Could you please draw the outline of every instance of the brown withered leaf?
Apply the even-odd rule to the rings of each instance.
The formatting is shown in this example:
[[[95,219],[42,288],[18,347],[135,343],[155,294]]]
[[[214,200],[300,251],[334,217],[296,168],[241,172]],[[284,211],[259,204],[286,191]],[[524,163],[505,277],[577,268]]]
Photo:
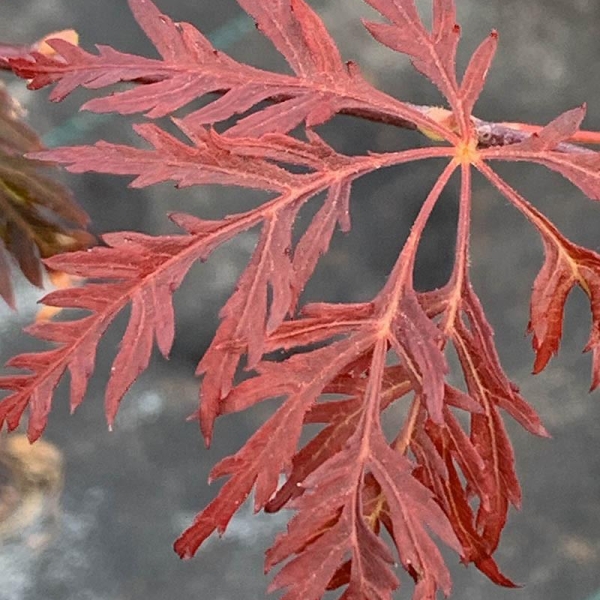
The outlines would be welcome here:
[[[4,87],[0,84],[0,295],[10,306],[14,308],[14,296],[10,273],[13,258],[27,279],[36,286],[41,286],[43,281],[42,265],[40,260],[62,252],[85,248],[93,243],[93,237],[85,230],[88,220],[86,213],[77,205],[68,189],[47,175],[48,165],[26,157],[27,152],[43,150],[43,145],[38,136],[22,121],[22,111],[19,106],[10,96]]]

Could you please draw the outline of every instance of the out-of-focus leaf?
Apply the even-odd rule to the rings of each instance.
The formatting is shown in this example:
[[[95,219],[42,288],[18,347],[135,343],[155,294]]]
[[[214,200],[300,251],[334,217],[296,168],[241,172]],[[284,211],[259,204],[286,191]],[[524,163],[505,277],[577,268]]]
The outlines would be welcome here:
[[[76,204],[67,188],[48,176],[49,165],[25,157],[26,153],[42,150],[43,146],[39,138],[22,120],[23,111],[2,86],[0,86],[0,295],[10,306],[14,306],[14,297],[10,274],[11,263],[14,259],[25,276],[34,285],[41,286],[43,281],[41,258],[46,258],[62,252],[85,248],[93,243],[93,237],[84,230],[89,220],[86,213]]]

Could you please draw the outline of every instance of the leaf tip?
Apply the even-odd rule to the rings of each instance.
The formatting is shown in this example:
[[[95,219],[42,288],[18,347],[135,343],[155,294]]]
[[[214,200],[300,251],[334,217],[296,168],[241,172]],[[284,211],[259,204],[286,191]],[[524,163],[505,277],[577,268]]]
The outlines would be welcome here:
[[[0,295],[6,304],[12,311],[16,312],[16,303],[12,287],[5,290],[0,290]]]
[[[30,428],[27,433],[27,438],[30,444],[34,444],[41,436],[42,432],[42,430],[38,428],[34,428],[32,429]]]
[[[540,437],[550,439],[553,437],[552,436],[548,430],[546,429],[544,425],[540,423],[535,429],[534,433]]]
[[[593,371],[592,375],[592,379],[588,393],[592,393],[593,392],[597,389],[600,384],[600,373],[594,373]]]
[[[183,560],[188,560],[192,558],[194,554],[189,547],[185,542],[182,535],[177,539],[173,545],[174,550],[179,557]]]

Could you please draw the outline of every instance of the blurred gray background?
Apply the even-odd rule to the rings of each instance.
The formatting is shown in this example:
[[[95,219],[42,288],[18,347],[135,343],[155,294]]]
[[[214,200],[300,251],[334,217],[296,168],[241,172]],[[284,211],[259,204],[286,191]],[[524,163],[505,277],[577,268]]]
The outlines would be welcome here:
[[[267,578],[262,575],[262,554],[285,523],[285,516],[254,515],[244,506],[222,540],[211,539],[192,561],[181,562],[172,551],[172,541],[216,492],[205,483],[209,469],[221,457],[236,450],[266,415],[264,407],[218,422],[213,448],[205,450],[196,424],[184,421],[197,403],[197,383],[192,374],[216,327],[216,315],[256,241],[252,233],[221,249],[208,264],[195,267],[176,296],[178,335],[170,362],[157,359],[124,400],[114,432],[108,433],[103,415],[103,386],[126,322],[121,318],[100,346],[98,367],[85,402],[73,417],[68,415],[68,393],[63,384],[57,392],[46,437],[64,451],[67,468],[61,522],[48,543],[36,552],[19,539],[0,546],[0,600],[164,600],[169,598],[219,600],[266,598]],[[498,589],[473,568],[465,569],[449,554],[457,600],[597,600],[600,586],[600,401],[597,392],[589,396],[590,358],[581,354],[590,330],[589,306],[584,294],[576,290],[568,302],[562,351],[541,376],[531,377],[531,342],[525,337],[530,287],[542,261],[541,245],[532,228],[493,190],[476,178],[472,260],[473,279],[494,328],[503,365],[541,415],[554,439],[537,440],[509,422],[524,493],[523,511],[512,514],[496,559],[506,574],[525,587],[517,590]],[[586,128],[600,130],[599,3],[593,0],[456,0],[464,33],[459,68],[492,26],[500,33],[500,48],[476,112],[483,119],[544,123],[566,109],[588,102]],[[352,200],[353,232],[337,237],[307,291],[307,297],[341,301],[371,298],[383,284],[419,206],[439,171],[439,164],[418,164],[369,175],[355,185]],[[127,178],[89,175],[63,177],[92,217],[96,233],[129,228],[154,233],[172,231],[164,214],[173,209],[214,218],[260,198],[244,191],[210,187],[175,191],[170,183],[141,191],[126,189]],[[152,47],[136,25],[124,0],[5,0],[0,5],[0,41],[28,43],[54,30],[75,27],[85,49],[99,43],[154,56]],[[375,14],[358,0],[311,1],[323,17],[347,59],[357,60],[368,78],[399,98],[423,104],[440,102],[436,89],[412,71],[407,59],[375,43],[360,25],[360,17]],[[576,242],[600,249],[600,209],[557,175],[528,165],[502,166],[501,173]],[[282,60],[242,14],[234,0],[156,0],[176,20],[189,20],[235,57],[266,68],[286,68]],[[28,93],[22,83],[3,78],[29,111],[29,120],[51,145],[90,143],[98,139],[137,143],[124,118],[72,117],[90,92],[78,92],[58,106],[46,103],[47,91]],[[422,289],[443,284],[450,272],[456,215],[456,190],[451,185],[438,205],[419,258],[417,284]],[[385,150],[425,142],[414,134],[341,117],[320,131],[338,150],[350,153]],[[38,293],[22,283],[18,315],[0,305],[0,359],[37,346],[18,332],[33,314]],[[405,585],[396,597],[409,598],[413,588],[402,573]]]

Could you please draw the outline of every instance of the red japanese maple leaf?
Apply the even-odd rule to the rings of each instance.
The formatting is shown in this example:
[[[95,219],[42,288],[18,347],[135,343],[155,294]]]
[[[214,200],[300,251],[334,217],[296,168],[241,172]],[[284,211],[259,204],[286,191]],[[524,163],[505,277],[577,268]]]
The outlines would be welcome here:
[[[460,81],[454,68],[460,33],[453,0],[433,0],[433,25],[427,30],[412,0],[366,0],[386,21],[364,23],[376,40],[410,57],[414,66],[440,89],[448,108],[409,105],[376,89],[362,77],[357,64],[345,63],[316,13],[302,0],[237,0],[288,62],[294,75],[274,73],[242,64],[216,49],[190,24],[173,22],[148,0],[128,0],[133,12],[161,58],[143,58],[100,45],[96,55],[61,40],[48,41],[56,55],[35,54],[9,62],[33,89],[55,83],[51,98],[59,101],[79,86],[96,89],[127,81],[132,87],[85,103],[86,110],[163,117],[212,92],[204,106],[172,120],[186,139],[185,143],[154,122],[133,125],[146,144],[143,149],[106,142],[37,152],[35,158],[60,162],[73,173],[91,171],[135,176],[131,186],[142,187],[172,179],[179,187],[215,183],[267,190],[273,195],[259,207],[215,221],[180,214],[170,215],[184,233],[164,237],[124,231],[104,236],[105,246],[48,259],[48,266],[88,279],[83,287],[50,293],[43,301],[50,306],[82,308],[91,314],[69,321],[38,323],[28,333],[57,344],[51,350],[17,356],[7,364],[30,372],[2,378],[0,386],[12,392],[0,402],[0,420],[13,430],[29,406],[29,436],[34,441],[45,427],[54,388],[67,369],[71,375],[71,404],[74,409],[83,399],[100,337],[119,311],[131,303],[131,316],[105,392],[108,423],[112,423],[125,392],[148,364],[154,341],[165,356],[170,352],[175,328],[171,297],[195,260],[207,260],[215,248],[251,227],[261,227],[257,245],[221,315],[220,327],[196,371],[202,378],[197,416],[207,444],[211,441],[215,418],[278,397],[279,407],[236,453],[215,465],[210,478],[227,477],[217,495],[174,544],[180,556],[191,557],[214,530],[220,533],[253,490],[255,510],[295,509],[295,516],[267,554],[266,569],[285,562],[270,587],[284,589],[285,600],[320,599],[326,590],[343,586],[342,599],[389,599],[400,584],[394,566],[397,558],[415,582],[414,600],[432,599],[439,589],[448,596],[452,585],[435,537],[500,585],[512,586],[493,560],[510,504],[520,506],[521,495],[512,448],[502,419],[505,412],[535,435],[548,435],[539,419],[503,371],[493,341],[493,333],[468,275],[472,169],[480,171],[540,231],[547,258],[533,289],[530,326],[536,357],[534,371],[542,370],[560,343],[564,302],[575,284],[589,294],[594,322],[588,348],[594,351],[593,387],[600,381],[600,256],[570,242],[491,168],[495,161],[531,161],[561,173],[592,199],[600,199],[600,155],[575,144],[589,134],[579,131],[585,108],[566,112],[544,128],[486,122],[472,115],[496,49],[498,35],[493,31],[475,51]],[[300,303],[300,295],[337,227],[348,231],[351,183],[373,170],[428,158],[447,160],[425,201],[384,287],[370,302],[356,304]],[[461,175],[456,257],[451,277],[443,288],[419,293],[412,286],[415,257],[426,223],[453,173]],[[330,147],[314,130],[340,112],[418,130],[439,144],[388,153],[347,156]],[[397,401],[408,404],[408,416],[391,439],[385,436],[380,415]],[[300,208],[323,191],[322,204],[297,243],[291,234]],[[462,390],[448,384],[447,347],[456,350],[465,385]],[[300,448],[303,425],[321,423],[321,432]],[[468,416],[468,430],[457,417],[457,410]],[[393,549],[379,535],[385,529],[391,537]]]

